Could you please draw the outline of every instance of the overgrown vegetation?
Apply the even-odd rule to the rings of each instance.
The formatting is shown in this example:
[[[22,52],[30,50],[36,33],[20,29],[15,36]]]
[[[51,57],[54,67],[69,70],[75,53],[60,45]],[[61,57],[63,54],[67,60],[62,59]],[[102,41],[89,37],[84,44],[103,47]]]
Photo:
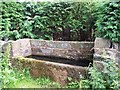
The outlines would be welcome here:
[[[29,38],[44,39],[51,40],[49,39],[58,40],[92,40],[92,30],[94,29],[95,17],[95,7],[94,3],[87,2],[89,3],[82,2],[77,3],[63,2],[59,3],[41,2],[36,3],[32,2],[26,2],[22,3],[16,2],[2,2],[1,6],[2,8],[1,12],[2,16],[1,28],[0,37],[1,39],[6,40],[10,39],[14,40],[22,38]]]
[[[91,2],[62,2],[58,3],[42,2],[36,2],[38,3],[32,2],[22,2],[24,3],[16,2],[2,2],[1,5],[1,15],[2,19],[0,23],[0,39],[6,40],[10,39],[14,40],[22,38],[32,38],[39,39],[52,40],[50,39],[57,40],[69,40],[86,41],[84,40],[90,41],[94,40],[94,31],[96,31],[96,36],[110,39],[113,41],[118,42],[120,39],[120,30],[119,32],[120,26],[120,20],[119,22],[120,16],[120,12],[119,10],[120,6],[120,2],[99,3]]]
[[[98,11],[99,15],[98,13],[98,18],[96,24],[97,28],[96,29],[96,36],[109,39],[115,42],[119,42],[120,40],[120,1],[118,2],[113,2],[102,4],[101,8],[100,6]]]
[[[18,2],[1,2],[0,21],[0,39],[5,40],[14,40],[24,38],[44,39],[47,40],[65,40],[90,41],[94,40],[94,34],[96,35],[95,36],[109,39],[115,42],[119,42],[120,40],[120,2],[98,3],[86,2],[72,3],[66,2],[56,3],[40,2],[42,3],[26,2],[22,3]],[[35,79],[31,77],[29,72],[28,70],[24,70],[21,72],[16,71],[11,65],[9,55],[10,47],[9,44],[4,55],[0,53],[0,88],[15,87],[17,88],[22,86],[25,88],[30,88],[29,86],[38,88],[41,87],[45,88],[48,87],[60,87],[59,85],[53,82],[48,79],[44,78]],[[72,82],[65,88],[90,88],[88,89],[103,88],[108,89],[113,88],[117,89],[120,88],[118,84],[120,76],[120,72],[118,75],[118,68],[114,60],[110,60],[108,59],[104,61],[104,66],[102,70],[99,70],[95,64],[91,67],[89,69],[88,75],[87,79],[85,78],[79,82]],[[23,85],[23,83],[26,83],[26,85]]]
[[[84,80],[81,80],[80,82],[81,86],[80,84],[81,87],[79,88],[89,88],[93,89],[98,88],[110,89],[114,89],[119,90],[120,86],[119,88],[119,77],[118,70],[119,70],[118,66],[115,61],[116,60],[106,59],[105,60],[103,63],[104,68],[103,66],[101,70],[98,66],[95,65],[97,64],[93,64],[93,67],[90,67],[89,70],[88,74],[89,74],[88,78]]]
[[[14,72],[12,67],[11,66],[10,59],[9,55],[10,57],[9,53],[10,55],[10,45],[8,45],[8,48],[7,46],[6,51],[4,55],[0,52],[1,56],[0,59],[0,88],[7,88],[11,83],[11,85],[15,85],[16,83],[15,72]]]
[[[112,89],[119,90],[120,88],[119,82],[120,78],[119,80],[120,76],[120,72],[118,72],[119,70],[118,66],[115,61],[110,59],[106,59],[103,63],[104,68],[103,66],[101,69],[98,65],[97,67],[97,64],[93,64],[93,66],[88,67],[88,73],[87,78],[83,77],[79,77],[83,79],[79,81],[81,82],[77,82],[77,81],[69,83],[67,87],[70,88],[82,88],[83,90],[86,89],[84,90],[88,89],[92,90],[101,89],[106,89],[104,90]]]
[[[10,54],[10,45],[8,44],[6,48],[6,50],[4,54],[2,53],[0,53],[0,89],[3,88],[59,88],[60,86],[60,85],[56,83],[45,77],[41,77],[37,79],[33,78],[30,74],[29,69],[25,69],[21,71],[20,69],[20,71],[15,68],[14,69],[11,65],[9,54]]]

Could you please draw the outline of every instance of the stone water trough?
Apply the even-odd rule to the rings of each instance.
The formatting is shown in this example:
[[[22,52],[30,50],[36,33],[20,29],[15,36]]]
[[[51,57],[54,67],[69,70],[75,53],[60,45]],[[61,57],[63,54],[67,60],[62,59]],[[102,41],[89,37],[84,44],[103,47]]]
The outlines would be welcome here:
[[[91,61],[92,64],[93,56],[93,52],[92,47],[93,49],[94,43],[92,42],[84,42],[66,41],[47,41],[43,40],[27,39],[21,39],[19,40],[10,42],[11,47],[11,51],[12,65],[19,68],[21,67],[24,68],[30,68],[30,71],[31,75],[37,78],[37,77],[44,76],[48,77],[56,82],[60,83],[60,84],[64,85],[69,82],[68,78],[70,77],[74,80],[80,80],[80,75],[85,76],[87,72],[87,67]]]

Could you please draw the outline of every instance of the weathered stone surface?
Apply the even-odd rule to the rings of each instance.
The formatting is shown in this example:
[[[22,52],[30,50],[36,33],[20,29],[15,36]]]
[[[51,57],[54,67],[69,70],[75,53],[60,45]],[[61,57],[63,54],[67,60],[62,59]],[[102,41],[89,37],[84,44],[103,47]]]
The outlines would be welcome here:
[[[21,48],[21,52],[22,56],[26,56],[31,55],[31,49],[30,40],[28,39],[24,39],[24,42],[21,38],[20,42]]]
[[[110,58],[112,60],[116,60],[116,61],[120,66],[120,43],[111,43],[110,40],[98,38],[96,38],[94,48],[95,53],[94,54],[94,60],[100,61],[104,59]]]
[[[77,60],[82,59],[86,59],[91,61],[92,60],[93,52],[91,51],[86,50],[82,49],[74,50],[70,49],[66,49],[52,48],[47,48],[42,47],[38,48],[32,48],[32,55],[36,55],[40,56],[38,55],[48,56],[61,57],[62,58],[73,59]]]
[[[30,40],[31,44],[31,47],[34,47],[32,48],[36,47],[37,48],[42,47],[51,48],[55,48],[68,49],[76,49],[74,50],[81,49],[92,49],[94,44],[93,42],[83,42],[69,41],[52,41],[42,40],[38,40],[32,39]]]
[[[21,49],[20,42],[18,41],[12,41],[11,44],[12,51],[12,55],[13,57],[16,56],[21,56],[21,54],[20,47]]]
[[[93,53],[92,49],[94,44],[93,42],[78,42],[62,41],[46,41],[42,40],[44,41],[36,40],[31,40],[31,43],[32,55],[37,55],[52,56],[64,58],[73,59],[77,60],[78,59],[83,59],[92,60]]]
[[[94,66],[95,65],[97,69],[101,71],[105,69],[106,68],[105,64],[106,66],[106,62],[102,61],[93,61]],[[117,63],[116,65],[119,69],[120,67]],[[109,60],[110,60],[110,59],[109,58]],[[107,65],[107,67],[108,67],[108,66]]]
[[[97,54],[102,54],[102,50],[100,49],[106,48],[110,48],[111,43],[110,40],[101,38],[96,38],[94,44],[94,52]]]
[[[101,38],[97,38],[95,39],[94,48],[109,48],[111,44],[110,40]]]
[[[14,65],[19,68],[21,67],[24,68],[30,67],[30,69],[31,75],[37,78],[41,76],[45,76],[50,78],[56,82],[58,82],[62,85],[64,85],[68,83],[69,81],[68,82],[68,77],[70,77],[74,80],[80,80],[80,75],[84,76],[85,77],[87,72],[87,68],[86,67],[76,66],[65,64],[63,64],[52,62],[41,60],[37,60],[28,58],[18,57],[19,58],[14,58],[13,57],[12,62],[16,63]],[[23,65],[21,66],[18,65]]]
[[[30,40],[28,39],[22,39],[24,40],[21,39],[16,41],[11,42],[12,50],[13,57],[18,56],[26,56],[31,55],[31,49]]]
[[[18,56],[22,56],[26,57],[24,56],[36,55],[51,56],[63,58],[79,60],[82,59],[82,60],[84,59],[92,61],[93,57],[93,53],[92,49],[94,44],[93,42],[81,42],[65,41],[49,41],[43,40],[27,39],[20,39],[16,41],[12,41],[10,42],[11,44],[12,50],[11,48],[12,55],[13,57]]]
[[[120,43],[113,43],[113,49],[117,49],[115,50],[120,51]]]
[[[115,49],[110,49],[106,48],[104,49],[99,49],[101,50],[101,54],[99,53],[100,54],[96,53],[94,55],[94,59],[98,61],[102,61],[101,60],[109,58],[109,59],[114,60],[120,65],[120,52]]]

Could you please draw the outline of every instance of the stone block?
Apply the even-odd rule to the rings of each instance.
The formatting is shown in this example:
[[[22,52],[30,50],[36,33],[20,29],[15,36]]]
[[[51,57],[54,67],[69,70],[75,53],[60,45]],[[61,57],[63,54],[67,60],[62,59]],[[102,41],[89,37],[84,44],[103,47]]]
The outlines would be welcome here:
[[[30,59],[32,58],[15,57],[17,58],[12,58],[12,62],[16,63],[16,64],[13,65],[17,67],[17,68],[21,68],[22,67],[24,70],[24,68],[28,68],[28,67],[30,68],[30,72],[33,77],[37,78],[41,76],[45,76],[48,77],[56,82],[60,83],[61,85],[65,85],[69,83],[69,82],[68,78],[70,77],[74,80],[75,80],[79,81],[80,79],[80,75],[83,75],[81,76],[86,77],[87,69],[87,67],[76,66],[72,65],[64,64],[53,62],[46,61],[42,60]],[[17,62],[19,62],[19,63],[17,66]],[[23,65],[21,66],[18,65]]]
[[[41,47],[52,48],[66,49],[76,49],[74,50],[83,49],[89,49],[89,50],[93,48],[94,44],[93,42],[83,42],[69,41],[53,41],[41,40],[37,40],[31,39],[30,42],[31,42],[31,46],[32,48],[36,47],[37,48]]]
[[[94,48],[110,48],[111,43],[109,39],[97,38],[96,37],[94,44]]]
[[[31,50],[30,39],[21,39],[19,40],[20,44],[20,48],[21,56],[27,56],[31,55],[32,50],[31,52]]]
[[[91,61],[92,60],[93,52],[88,50],[81,49],[75,50],[69,49],[65,49],[53,48],[49,48],[41,47],[39,48],[31,48],[32,52],[32,55],[43,56],[49,56],[58,57],[70,59],[80,60],[80,59],[84,60],[82,59],[90,60]]]
[[[108,59],[115,60],[117,64],[118,63],[120,66],[120,52],[115,49],[110,48],[112,49],[108,48],[104,48],[106,49],[101,49],[101,54],[99,53],[94,53],[94,60],[99,61],[103,61],[104,59]]]
[[[12,54],[13,57],[18,56],[22,56],[21,53],[20,47],[21,49],[20,42],[18,41],[13,41],[12,43],[11,41]]]
[[[12,51],[13,57],[18,56],[26,56],[31,55],[31,49],[30,40],[28,39],[20,39],[16,41],[13,41],[12,44]]]
[[[106,39],[98,38],[96,38],[94,44],[94,60],[98,60],[98,61],[103,59],[103,55],[106,54],[108,53],[104,50],[107,48],[109,49],[111,44],[110,40]]]
[[[94,56],[94,60],[100,61],[104,59],[110,58],[111,60],[115,60],[120,66],[120,43],[116,43],[112,42],[111,44],[111,41],[107,39],[97,38],[95,39],[94,52],[95,50]]]
[[[71,59],[76,59],[74,60],[83,59],[81,60],[85,59],[88,60],[92,60],[93,53],[92,49],[94,44],[93,42],[76,42],[70,41],[72,42],[68,41],[49,41],[41,40],[43,41],[39,40],[31,40],[31,45],[32,55],[38,55],[42,56],[40,55],[47,56],[51,56],[64,58]]]
[[[115,43],[114,41],[113,45],[113,49],[117,49],[115,50],[120,51],[120,43]]]

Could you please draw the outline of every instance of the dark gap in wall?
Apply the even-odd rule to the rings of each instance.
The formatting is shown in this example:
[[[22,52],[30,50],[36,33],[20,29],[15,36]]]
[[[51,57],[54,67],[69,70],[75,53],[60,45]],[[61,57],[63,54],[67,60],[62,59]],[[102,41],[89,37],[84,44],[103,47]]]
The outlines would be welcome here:
[[[79,60],[69,59],[57,57],[49,56],[41,56],[35,55],[31,55],[26,57],[27,58],[32,58],[37,60],[41,60],[53,62],[67,64],[77,66],[81,66],[85,67],[89,65],[89,63],[92,63],[92,61],[86,60]]]

